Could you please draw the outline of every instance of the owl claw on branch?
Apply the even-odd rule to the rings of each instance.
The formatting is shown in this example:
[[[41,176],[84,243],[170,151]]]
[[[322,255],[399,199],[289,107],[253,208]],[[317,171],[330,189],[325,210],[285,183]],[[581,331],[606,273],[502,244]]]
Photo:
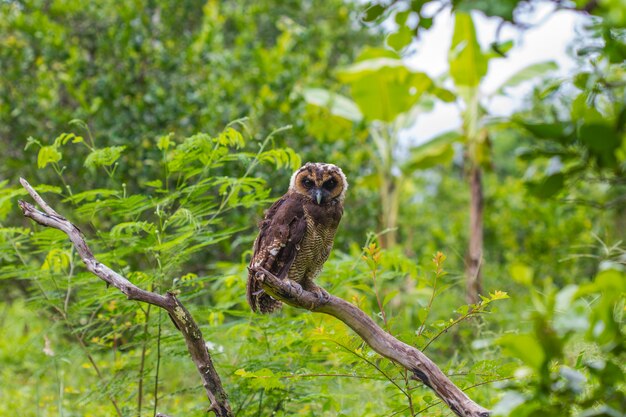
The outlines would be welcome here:
[[[317,286],[315,286],[315,288],[308,290],[314,293],[319,299],[322,303],[326,303],[330,301],[330,295],[326,290],[321,287]]]
[[[320,287],[316,286],[310,290],[305,288],[295,281],[287,279],[281,279],[276,276],[262,267],[258,266],[252,269],[255,277],[262,284],[264,292],[277,299],[293,306],[307,309],[313,311],[320,307],[331,299],[330,294]]]

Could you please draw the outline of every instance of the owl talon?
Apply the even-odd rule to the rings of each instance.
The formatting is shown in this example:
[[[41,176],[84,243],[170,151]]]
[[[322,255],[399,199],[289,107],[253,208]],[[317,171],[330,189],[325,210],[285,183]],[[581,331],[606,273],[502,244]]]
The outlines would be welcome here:
[[[297,296],[300,296],[303,292],[304,291],[301,285],[296,282],[291,280],[287,280],[286,282],[290,287],[291,289],[297,293]]]
[[[330,299],[330,295],[327,291],[320,287],[318,287],[313,290],[312,291],[322,303],[326,303],[331,300]]]
[[[266,275],[273,278],[278,279],[275,275],[268,271],[264,268],[260,266],[256,266],[258,267],[254,268],[255,273],[255,277],[258,281],[263,282]]]
[[[331,297],[329,293],[323,289],[320,288],[321,291],[320,292],[318,295],[318,296],[321,300],[323,303],[327,303],[330,301]]]

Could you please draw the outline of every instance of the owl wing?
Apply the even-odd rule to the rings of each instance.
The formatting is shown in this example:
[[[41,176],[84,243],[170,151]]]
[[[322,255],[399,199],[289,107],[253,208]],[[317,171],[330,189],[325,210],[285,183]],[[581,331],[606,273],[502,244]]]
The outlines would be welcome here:
[[[270,312],[280,307],[281,303],[263,292],[260,285],[254,276],[259,266],[281,279],[286,277],[292,264],[296,257],[300,245],[305,235],[307,226],[301,202],[291,196],[286,195],[274,203],[267,212],[259,227],[260,231],[254,245],[254,252],[250,264],[248,277],[247,294],[248,301],[253,311]]]

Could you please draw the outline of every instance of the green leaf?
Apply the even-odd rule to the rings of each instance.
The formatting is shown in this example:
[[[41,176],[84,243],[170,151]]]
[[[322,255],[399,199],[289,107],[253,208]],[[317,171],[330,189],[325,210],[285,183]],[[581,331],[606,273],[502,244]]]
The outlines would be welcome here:
[[[553,61],[547,61],[529,65],[521,69],[515,73],[504,82],[500,86],[495,92],[494,94],[503,94],[505,89],[517,86],[524,82],[535,79],[547,73],[547,72],[557,70],[559,66]]]
[[[385,296],[382,303],[383,307],[387,305],[389,301],[391,301],[394,297],[398,295],[399,291],[400,290],[393,290],[386,294]]]
[[[257,389],[261,388],[266,390],[279,389],[284,388],[284,384],[280,381],[280,375],[275,374],[274,372],[267,368],[263,368],[257,371],[253,372],[249,372],[242,368],[237,370],[234,374],[243,378],[248,379],[250,383],[253,387]]]
[[[518,262],[514,262],[509,268],[509,272],[513,280],[518,283],[528,286],[532,285],[534,275],[534,271],[532,267],[524,263]]]
[[[527,334],[518,334],[520,335],[507,334],[498,339],[497,343],[505,348],[509,353],[518,358],[528,366],[537,371],[541,371],[545,363],[546,356],[541,345],[534,336]]]
[[[618,163],[615,152],[622,145],[622,140],[620,136],[610,125],[602,123],[595,123],[584,123],[579,127],[578,134],[581,141],[590,151],[600,168],[612,168],[616,167]]]
[[[576,74],[573,80],[574,85],[578,88],[582,90],[586,89],[591,75],[589,72],[581,72],[577,74]]]
[[[496,42],[491,43],[489,49],[485,53],[485,55],[489,60],[493,58],[501,58],[506,57],[506,53],[511,50],[514,45],[513,41],[509,40],[500,43]]]
[[[376,3],[377,4],[369,5],[368,7],[364,12],[361,18],[365,22],[373,22],[376,20],[385,12],[386,8],[380,4]]]
[[[186,233],[178,235],[174,238],[153,246],[152,250],[160,252],[167,252],[173,249],[177,250],[182,249],[191,242],[193,241],[194,232],[191,231]],[[132,227],[133,222],[126,224],[127,223],[121,225],[125,228],[130,224]],[[145,231],[149,233],[150,229],[143,229]],[[151,224],[150,226],[147,222],[146,227],[150,228]],[[120,232],[124,230],[121,228]],[[140,223],[144,223],[146,222],[138,222]]]
[[[337,93],[332,92],[328,90],[319,88],[308,88],[303,91],[303,96],[306,102],[315,106],[328,108],[331,114],[335,115],[354,122],[359,122],[362,120],[363,116],[357,105],[353,101],[346,97]]]
[[[360,62],[380,58],[388,58],[392,59],[397,60],[401,59],[401,55],[397,52],[387,48],[377,47],[372,47],[366,46],[356,59],[356,62]]]
[[[226,127],[220,134],[217,138],[218,143],[225,146],[231,146],[237,148],[237,149],[243,147],[245,143],[243,136],[240,132],[231,127]]]
[[[361,61],[338,72],[339,80],[350,84],[352,89],[352,96],[365,118],[369,120],[380,120],[386,122],[391,122],[399,115],[410,110],[417,102],[423,93],[428,91],[432,85],[432,80],[424,73],[411,71],[400,59],[388,58],[384,57]]]
[[[70,261],[70,257],[67,251],[55,248],[54,248],[49,251],[46,257],[44,262],[41,267],[41,270],[48,271],[55,273],[62,273],[69,268]]]
[[[298,169],[301,165],[301,159],[299,155],[295,153],[294,149],[288,148],[278,148],[266,151],[259,154],[258,159],[261,162],[266,162],[271,163],[278,169],[284,168],[288,168],[294,171]]]
[[[54,144],[55,148],[66,144],[71,140],[73,144],[74,143],[79,143],[84,142],[84,139],[80,136],[76,136],[75,134],[71,133],[63,133],[55,139]]]
[[[434,86],[431,88],[430,93],[432,94],[444,102],[449,103],[455,102],[457,98],[457,96],[451,91],[445,88]]]
[[[487,72],[488,66],[488,60],[482,52],[476,36],[475,28],[470,14],[457,12],[455,16],[455,27],[451,46],[448,57],[450,68],[450,74],[456,86],[474,87],[478,86]]]
[[[40,141],[36,139],[31,136],[30,135],[27,139],[27,142],[24,148],[24,150],[26,150],[31,146],[33,145],[42,146]]]
[[[549,198],[555,195],[564,188],[565,177],[563,173],[558,173],[545,177],[538,181],[528,182],[525,184],[531,193],[540,198]]]
[[[110,234],[113,237],[118,238],[123,236],[136,234],[141,231],[145,232],[149,234],[154,232],[156,230],[156,226],[150,222],[144,221],[139,222],[123,222],[118,224],[111,229]]]
[[[411,150],[411,155],[409,160],[400,168],[405,176],[417,170],[428,169],[441,164],[446,164],[450,162],[454,155],[454,150],[451,144],[444,143],[442,144],[436,144],[432,146],[416,148]]]
[[[474,10],[479,10],[488,16],[495,16],[500,17],[507,21],[512,22],[513,20],[513,13],[518,3],[518,0],[501,0],[497,1],[489,0],[453,0],[454,10],[463,11],[468,13]]]
[[[55,163],[61,160],[62,155],[55,146],[44,146],[40,148],[38,154],[38,158],[37,162],[38,168],[44,168],[47,164],[51,163]]]
[[[161,180],[157,179],[156,180],[148,181],[144,183],[145,186],[157,188],[162,188],[163,184]]]
[[[534,136],[541,139],[555,139],[562,143],[566,143],[569,142],[571,137],[569,133],[570,127],[567,123],[530,123],[523,121],[518,121],[519,126],[520,125]]]
[[[126,146],[111,146],[113,147],[108,147],[97,149],[91,152],[87,157],[84,162],[84,166],[91,168],[102,166],[109,166],[115,163],[119,158],[124,150]]]
[[[172,141],[173,133],[169,133],[171,134],[160,136],[157,142],[157,148],[162,151],[166,150],[172,145]]]
[[[402,25],[398,29],[395,33],[390,34],[386,39],[386,43],[392,48],[397,51],[401,51],[411,43],[413,39],[414,33],[408,26]]]

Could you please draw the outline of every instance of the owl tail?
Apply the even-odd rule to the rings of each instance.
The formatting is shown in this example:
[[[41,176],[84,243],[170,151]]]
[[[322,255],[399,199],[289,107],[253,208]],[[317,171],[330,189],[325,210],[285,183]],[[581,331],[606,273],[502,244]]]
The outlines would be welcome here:
[[[260,284],[255,277],[253,272],[251,270],[248,275],[247,288],[247,300],[253,312],[260,312],[266,314],[271,313],[280,309],[283,303],[274,299],[269,294],[265,293]]]

